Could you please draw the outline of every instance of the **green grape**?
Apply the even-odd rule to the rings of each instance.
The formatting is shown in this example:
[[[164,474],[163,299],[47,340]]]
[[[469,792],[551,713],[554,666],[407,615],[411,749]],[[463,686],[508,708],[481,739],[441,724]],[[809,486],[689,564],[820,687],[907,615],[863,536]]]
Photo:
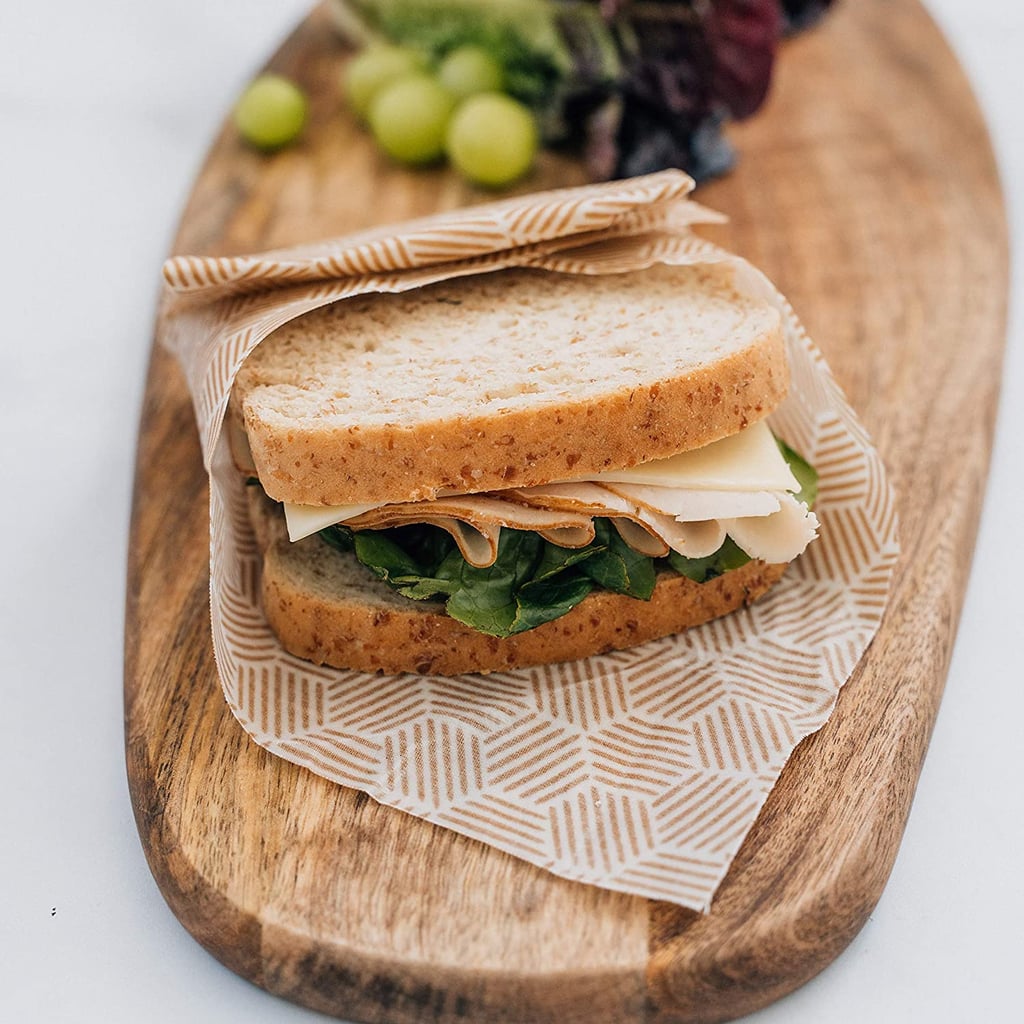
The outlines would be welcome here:
[[[471,181],[489,187],[500,187],[511,183],[522,177],[531,168],[538,146],[538,130],[533,116],[528,108],[508,96],[497,93],[481,93],[467,99],[458,108],[449,124],[446,141],[447,152],[454,166]]]
[[[343,79],[344,89],[351,107],[358,117],[366,119],[375,96],[385,87],[396,80],[422,70],[424,62],[417,52],[387,44],[377,44],[364,49],[346,65]]]
[[[370,127],[377,142],[386,153],[400,162],[414,165],[432,162],[443,155],[446,128],[455,104],[454,97],[428,74],[416,74],[397,80],[381,91],[371,105],[369,116]]]
[[[258,77],[247,87],[235,107],[234,116],[237,128],[246,141],[259,149],[270,150],[279,148],[295,140],[303,129],[308,111],[308,101],[303,91],[287,78],[273,74],[265,74]]]
[[[504,73],[501,64],[483,48],[467,45],[453,50],[443,60],[437,70],[440,83],[459,99],[483,92],[500,92],[504,85]]]

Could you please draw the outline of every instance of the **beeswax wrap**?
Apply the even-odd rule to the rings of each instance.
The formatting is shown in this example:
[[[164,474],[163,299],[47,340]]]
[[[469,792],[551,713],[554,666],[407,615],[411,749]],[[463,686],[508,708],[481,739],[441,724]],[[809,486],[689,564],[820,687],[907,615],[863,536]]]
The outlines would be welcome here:
[[[177,257],[167,261],[160,335],[184,368],[194,402],[205,462],[210,474],[212,638],[225,698],[251,739],[274,754],[389,805],[492,845],[565,878],[705,910],[796,744],[823,724],[879,625],[897,553],[893,500],[877,453],[785,299],[752,267],[695,235],[691,225],[721,218],[686,198],[693,182],[678,171],[522,197],[316,244],[248,257]],[[450,278],[520,266],[596,275],[639,269],[659,262],[678,265],[732,261],[745,288],[765,296],[782,310],[792,374],[791,394],[769,420],[773,429],[812,462],[820,472],[820,535],[767,596],[752,606],[698,628],[629,650],[573,662],[483,676],[381,676],[318,667],[284,653],[263,619],[259,600],[260,559],[248,522],[243,482],[231,460],[223,426],[232,381],[246,355],[277,327],[317,307],[368,292],[397,292]]]

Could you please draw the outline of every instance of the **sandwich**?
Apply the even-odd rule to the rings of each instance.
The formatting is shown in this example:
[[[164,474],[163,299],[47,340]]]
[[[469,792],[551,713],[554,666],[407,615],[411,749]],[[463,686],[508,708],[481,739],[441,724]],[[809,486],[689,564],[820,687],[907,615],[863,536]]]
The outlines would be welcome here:
[[[401,293],[362,295],[326,306],[279,327],[248,356],[234,382],[228,420],[233,457],[247,484],[250,514],[263,557],[262,598],[266,619],[286,651],[317,663],[352,670],[453,674],[507,670],[630,648],[730,613],[766,593],[816,534],[814,469],[772,433],[765,421],[786,395],[789,378],[780,311],[740,282],[736,264],[722,263],[591,275],[514,268],[462,277]]]

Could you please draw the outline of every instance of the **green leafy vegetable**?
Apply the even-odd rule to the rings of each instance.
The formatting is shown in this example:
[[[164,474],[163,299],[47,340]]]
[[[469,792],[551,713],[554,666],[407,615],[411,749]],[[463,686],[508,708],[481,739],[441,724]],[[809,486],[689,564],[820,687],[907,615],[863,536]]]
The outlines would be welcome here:
[[[493,565],[483,568],[474,567],[465,562],[457,548],[453,548],[438,572],[455,584],[447,609],[452,617],[483,632],[497,636],[507,636],[518,631],[515,626],[519,618],[517,596],[519,588],[531,579],[540,559],[543,541],[539,535],[521,531],[502,530],[497,557]]]
[[[750,562],[750,558],[731,538],[727,537],[721,547],[711,555],[701,558],[689,558],[671,550],[668,556],[668,562],[676,571],[697,583],[705,583],[733,569],[740,567]]]
[[[495,564],[486,568],[469,567],[456,548],[442,566],[441,573],[451,573],[458,585],[448,602],[447,611],[455,619],[491,635],[503,637],[527,630],[564,615],[589,594],[593,587],[591,581],[572,570],[571,566],[587,556],[581,552],[557,547],[546,542],[536,533],[503,529]]]
[[[582,549],[567,549],[548,543],[535,532],[502,530],[496,560],[492,566],[480,568],[467,564],[449,533],[434,527],[418,525],[379,531],[352,531],[340,525],[321,532],[325,541],[338,550],[349,551],[376,576],[405,596],[415,600],[445,598],[448,615],[482,632],[502,637],[523,631],[566,614],[594,588],[594,582],[574,567],[604,550],[594,543]]]
[[[351,553],[354,547],[353,534],[351,530],[339,524],[325,529],[319,532],[319,536],[335,550],[345,553]]]
[[[442,5],[435,0],[348,0],[348,18],[361,21],[363,32],[421,50],[436,60],[462,46],[473,45],[492,55],[504,67],[506,87],[511,94],[531,103],[540,103],[570,74],[573,60],[557,28],[553,9],[543,0],[447,0]]]
[[[655,586],[656,572],[653,558],[636,552],[627,545],[609,520],[596,518],[595,523],[595,543],[601,547],[580,566],[581,571],[597,584],[605,589],[644,600],[650,599]]]
[[[800,485],[800,491],[794,493],[797,500],[806,504],[808,508],[812,508],[817,499],[819,475],[813,467],[783,441],[776,437],[776,442],[782,454]]]
[[[383,580],[405,596],[415,600],[423,600],[442,595],[451,595],[457,588],[453,581],[441,573],[445,562],[432,571],[430,565],[413,556],[386,534],[390,531],[362,531],[354,534],[354,551],[357,558]]]

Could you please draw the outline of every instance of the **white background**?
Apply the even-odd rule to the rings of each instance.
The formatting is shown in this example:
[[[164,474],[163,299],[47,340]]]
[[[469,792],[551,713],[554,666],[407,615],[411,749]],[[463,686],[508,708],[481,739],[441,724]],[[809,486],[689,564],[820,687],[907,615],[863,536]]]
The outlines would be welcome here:
[[[0,1019],[19,1022],[281,1022],[325,1019],[272,997],[223,969],[189,937],[163,903],[142,856],[127,794],[122,745],[122,639],[125,562],[136,427],[151,333],[157,274],[181,206],[215,129],[239,88],[306,8],[305,0],[175,0],[171,3],[54,0],[39,5],[7,1],[0,16],[0,286],[4,311],[0,348],[0,479],[6,499],[0,508],[0,687]],[[867,926],[837,962],[801,991],[750,1019],[762,1024],[1006,1021],[1023,1019],[1018,988],[1024,944],[1024,800],[1021,617],[1024,402],[1024,325],[1017,315],[1011,327],[996,447],[974,567],[945,697],[901,851],[887,889]],[[1024,6],[1012,0],[928,0],[974,80],[990,121],[1008,194],[1015,245],[1024,240]],[[1015,306],[1024,294],[1024,274],[1014,276]]]

